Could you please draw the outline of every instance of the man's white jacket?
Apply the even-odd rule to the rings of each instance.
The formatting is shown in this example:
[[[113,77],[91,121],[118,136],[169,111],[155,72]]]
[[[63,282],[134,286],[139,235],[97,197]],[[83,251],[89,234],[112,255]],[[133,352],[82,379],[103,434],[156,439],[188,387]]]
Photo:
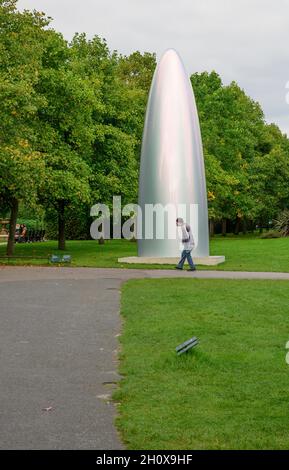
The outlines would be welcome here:
[[[184,224],[179,227],[179,236],[181,240],[180,249],[183,250],[187,250],[191,251],[194,247],[195,245],[193,236],[191,228],[189,225],[184,223]]]

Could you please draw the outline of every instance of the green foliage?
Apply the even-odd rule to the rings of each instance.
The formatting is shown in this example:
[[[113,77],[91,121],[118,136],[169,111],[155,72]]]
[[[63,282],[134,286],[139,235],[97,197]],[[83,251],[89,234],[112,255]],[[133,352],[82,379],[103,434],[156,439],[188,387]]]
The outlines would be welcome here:
[[[259,237],[264,239],[275,238],[279,238],[283,235],[281,233],[276,231],[277,230],[269,230],[269,231],[264,233]]]
[[[26,142],[19,141],[18,146],[15,144],[10,146],[0,147],[0,170],[1,174],[0,191],[3,197],[8,201],[14,197],[18,199],[25,199],[30,205],[36,202],[37,189],[40,183],[44,179],[45,167],[44,162],[41,154],[32,150]]]
[[[281,213],[279,214],[278,218],[274,221],[274,225],[277,231],[278,230],[281,234],[281,235],[285,237],[289,236],[289,210],[287,209],[286,209]]]
[[[32,144],[35,137],[35,123],[38,106],[43,102],[42,97],[37,95],[35,88],[38,78],[43,50],[43,41],[44,27],[49,23],[44,15],[37,12],[28,12],[20,13],[16,11],[16,1],[1,1],[0,6],[0,99],[1,103],[0,114],[1,125],[0,136],[0,169],[1,175],[0,196],[8,206],[13,199],[26,200],[28,204],[35,203],[37,196],[37,191],[39,183],[44,176],[44,161],[41,155]]]
[[[259,237],[262,239],[266,239],[279,238],[283,235],[280,232],[272,230],[269,231],[264,233]]]
[[[134,152],[135,140],[121,130],[109,125],[98,125],[96,131],[96,138],[94,146],[94,157],[91,165],[93,174],[92,179],[92,185],[95,189],[100,200],[110,206],[112,202],[112,195],[121,195],[123,204],[136,201],[137,197],[137,167]]]
[[[42,221],[35,219],[28,219],[20,217],[18,217],[17,222],[20,224],[25,224],[28,229],[37,229],[35,230],[43,229],[43,225]]]
[[[214,71],[210,74],[206,73],[192,75],[191,79],[194,89],[198,106],[205,153],[209,207],[209,214],[211,218],[218,220],[225,218],[231,219],[240,218],[255,220],[267,220],[275,216],[280,208],[285,207],[289,204],[288,175],[289,156],[288,147],[288,138],[282,135],[277,126],[265,124],[263,113],[259,104],[248,98],[235,82],[223,87],[220,77]]]
[[[105,41],[96,36],[92,40],[88,40],[84,34],[74,36],[71,46],[72,59],[71,66],[80,76],[89,80],[90,87],[96,99],[92,117],[93,122],[94,136],[89,162],[92,173],[90,184],[93,204],[99,201],[111,205],[113,195],[119,195],[123,197],[124,202],[135,202],[137,197],[137,180],[138,176],[136,148],[140,140],[140,129],[143,124],[143,117],[138,110],[139,97],[144,98],[144,92],[141,88],[137,89],[124,82],[122,68],[126,62],[125,58],[118,58],[115,52],[111,54]],[[144,111],[144,105],[142,100],[142,114]]]

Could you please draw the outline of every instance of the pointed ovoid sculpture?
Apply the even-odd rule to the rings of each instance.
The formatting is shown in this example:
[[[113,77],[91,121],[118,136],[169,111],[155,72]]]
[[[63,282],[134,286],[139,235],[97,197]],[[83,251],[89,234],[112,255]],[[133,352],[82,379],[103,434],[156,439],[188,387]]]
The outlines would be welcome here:
[[[209,240],[207,198],[203,151],[198,115],[192,86],[181,59],[175,50],[169,49],[163,55],[155,71],[152,83],[148,102],[143,136],[139,185],[139,205],[141,212],[138,216],[137,230],[138,246],[138,257],[120,258],[119,262],[150,264],[175,264],[180,254],[180,242],[176,234],[175,218],[181,217],[191,225],[196,245],[192,253],[195,264],[215,265],[225,261],[224,256],[209,256]],[[176,212],[174,218],[163,217],[160,221],[160,213],[148,215],[147,208],[164,207],[173,206]],[[165,230],[164,237],[159,237],[157,230],[157,225],[162,226],[166,225],[169,230]]]
[[[153,222],[145,214],[145,206],[149,204],[160,204],[164,206],[171,203],[176,207],[185,206],[186,212],[182,214],[184,219],[191,224],[196,245],[192,255],[199,257],[209,257],[208,215],[205,173],[202,144],[198,115],[192,86],[180,57],[175,50],[169,49],[163,55],[156,69],[152,83],[148,102],[143,136],[139,185],[139,205],[142,210],[142,230],[144,235],[145,231],[149,232],[147,225]],[[155,237],[151,239],[142,238],[138,242],[138,256],[143,257],[178,257],[180,252],[179,239],[172,240],[167,237],[163,240],[159,240]],[[197,205],[193,217],[189,220],[190,209],[193,205]],[[182,215],[177,209],[177,217]]]

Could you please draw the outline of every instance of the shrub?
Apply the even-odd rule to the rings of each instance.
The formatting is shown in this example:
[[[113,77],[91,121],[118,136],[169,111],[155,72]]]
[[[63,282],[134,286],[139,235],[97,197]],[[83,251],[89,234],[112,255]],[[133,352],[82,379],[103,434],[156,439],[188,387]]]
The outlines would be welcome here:
[[[289,210],[287,209],[283,210],[279,215],[278,217],[274,222],[274,228],[282,234],[280,235],[285,237],[289,236]]]
[[[267,239],[278,238],[282,237],[282,234],[279,232],[277,231],[271,230],[267,232],[262,234],[259,238],[263,239]]]

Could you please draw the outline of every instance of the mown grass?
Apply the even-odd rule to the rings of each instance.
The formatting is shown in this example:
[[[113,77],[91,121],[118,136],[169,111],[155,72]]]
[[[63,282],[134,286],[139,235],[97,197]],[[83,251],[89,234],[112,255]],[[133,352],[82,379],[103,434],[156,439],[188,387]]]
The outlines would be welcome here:
[[[288,294],[289,284],[285,281],[189,280],[131,280],[123,286],[122,299],[123,333],[121,339],[120,371],[123,377],[115,397],[119,410],[117,425],[128,449],[289,449],[289,367],[285,361],[285,345],[289,338]],[[174,348],[194,334],[200,339],[200,345],[185,356],[177,357]]]
[[[41,243],[21,244],[17,244],[15,250],[15,255],[28,256],[44,256],[44,260],[34,259],[23,259],[9,260],[9,264],[26,265],[48,265],[48,255],[52,254],[72,254],[72,266],[97,267],[107,267],[159,269],[163,268],[170,269],[174,269],[174,266],[168,265],[131,265],[118,263],[119,257],[137,256],[137,244],[126,240],[109,240],[103,245],[99,245],[97,241],[91,240],[89,241],[67,241],[67,249],[64,253],[57,250],[57,241],[50,241]],[[250,236],[215,237],[210,241],[210,249],[211,255],[226,255],[226,262],[216,267],[201,267],[198,269],[210,269],[244,271],[274,271],[289,272],[289,238],[269,239],[262,239]],[[6,245],[0,245],[0,256],[5,255]],[[0,259],[0,264],[7,264],[7,259]]]

